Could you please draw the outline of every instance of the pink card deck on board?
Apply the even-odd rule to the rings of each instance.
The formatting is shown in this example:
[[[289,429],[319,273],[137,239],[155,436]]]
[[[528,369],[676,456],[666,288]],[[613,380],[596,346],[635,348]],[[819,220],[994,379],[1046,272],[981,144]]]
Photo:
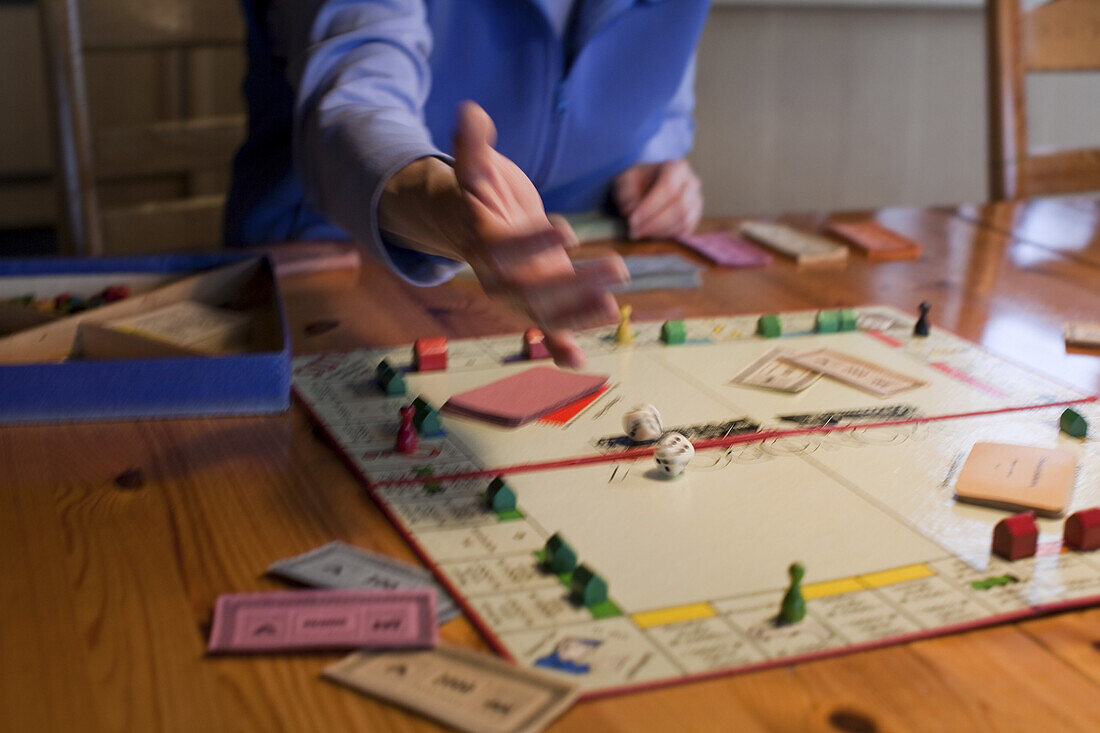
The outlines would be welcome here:
[[[682,237],[677,241],[713,261],[716,265],[734,268],[750,268],[766,266],[772,262],[772,256],[754,244],[729,232],[719,231]]]
[[[220,595],[216,602],[208,650],[217,653],[294,651],[307,650],[371,648],[433,648],[438,642],[434,590],[430,588],[392,590],[302,590]]]
[[[585,375],[568,372],[549,366],[538,366],[469,391],[452,396],[444,405],[442,409],[451,413],[510,427],[517,427],[582,399],[596,392],[608,379],[607,375]]]

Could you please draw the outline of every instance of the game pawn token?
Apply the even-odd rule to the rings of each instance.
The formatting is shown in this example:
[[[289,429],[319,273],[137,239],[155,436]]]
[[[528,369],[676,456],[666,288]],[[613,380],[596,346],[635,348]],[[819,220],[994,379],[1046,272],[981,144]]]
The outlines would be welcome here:
[[[658,467],[670,477],[677,477],[682,473],[695,452],[694,447],[686,437],[679,433],[670,433],[660,440],[654,455]]]
[[[542,331],[537,328],[528,328],[524,333],[522,346],[524,359],[530,360],[534,360],[550,358],[550,354],[545,343],[545,337]]]
[[[632,311],[632,306],[628,305],[622,305],[620,311],[620,321],[615,334],[615,342],[620,345],[627,345],[632,343],[633,335],[633,331],[630,319]]]
[[[791,583],[782,600],[778,621],[781,624],[790,624],[802,621],[806,613],[806,606],[801,587],[801,582],[804,575],[804,567],[799,563],[794,563],[789,566],[788,571]]]
[[[624,432],[635,443],[655,441],[661,437],[663,429],[659,413],[653,405],[643,404],[624,414],[622,421]]]
[[[413,422],[415,409],[411,404],[400,409],[401,423],[397,433],[395,448],[396,452],[403,454],[410,454],[416,451],[418,444],[418,436]]]
[[[928,316],[931,306],[927,301],[921,303],[919,307],[920,315],[914,327],[913,335],[919,337],[927,337],[929,334],[930,326],[928,320]]]

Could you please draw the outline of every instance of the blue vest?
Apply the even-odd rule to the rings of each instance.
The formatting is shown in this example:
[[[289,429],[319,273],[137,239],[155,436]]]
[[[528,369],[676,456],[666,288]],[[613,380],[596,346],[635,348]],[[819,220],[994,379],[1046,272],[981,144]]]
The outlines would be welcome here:
[[[634,163],[663,121],[665,108],[680,84],[705,21],[709,0],[580,0],[565,39],[557,37],[537,0],[424,0],[434,45],[429,60],[433,80],[423,116],[436,146],[449,154],[457,103],[470,98],[483,106],[497,124],[499,151],[516,163],[536,184],[548,211],[571,212],[603,207],[613,177]],[[285,61],[275,58],[266,30],[267,0],[242,0],[248,27],[249,70],[243,85],[249,112],[248,138],[234,160],[234,175],[226,212],[226,242],[236,244],[287,239],[347,238],[307,204],[291,162],[291,119],[294,96],[285,76]]]

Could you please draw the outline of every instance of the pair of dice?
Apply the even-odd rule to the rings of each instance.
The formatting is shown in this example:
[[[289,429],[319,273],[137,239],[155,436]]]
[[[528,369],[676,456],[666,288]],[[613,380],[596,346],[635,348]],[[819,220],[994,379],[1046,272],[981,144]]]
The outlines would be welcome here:
[[[670,433],[662,437],[663,431],[660,415],[654,406],[644,403],[623,415],[623,429],[633,442],[648,442],[660,439],[654,454],[658,468],[672,478],[681,474],[688,463],[694,455],[694,448],[688,439],[680,433]]]

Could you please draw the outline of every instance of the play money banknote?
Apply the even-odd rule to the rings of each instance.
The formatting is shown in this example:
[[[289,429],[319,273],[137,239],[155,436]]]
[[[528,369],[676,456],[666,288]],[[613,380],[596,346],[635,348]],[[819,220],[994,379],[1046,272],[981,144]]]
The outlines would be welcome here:
[[[463,731],[474,733],[535,733],[542,730],[571,706],[578,692],[578,687],[547,673],[513,665],[497,657],[456,647],[441,646],[433,650],[421,652],[356,653],[326,668],[322,675],[327,679],[355,690],[396,704]]]
[[[787,362],[782,357],[793,354],[788,350],[777,348],[768,351],[732,378],[731,383],[754,387],[764,388],[793,393],[800,392],[813,384],[821,378],[821,373]]]
[[[220,595],[216,602],[208,649],[211,653],[229,653],[369,648],[422,648],[435,646],[438,640],[434,594],[430,588],[403,590],[303,590]]]
[[[831,349],[820,349],[815,351],[782,356],[784,360],[803,368],[818,371],[827,376],[879,397],[886,397],[927,384],[923,381]]]
[[[325,588],[362,588],[397,589],[429,587],[437,592],[436,608],[438,622],[442,624],[459,615],[460,611],[451,597],[427,570],[339,541],[335,541],[302,554],[277,561],[268,567],[268,573],[309,586]]]

